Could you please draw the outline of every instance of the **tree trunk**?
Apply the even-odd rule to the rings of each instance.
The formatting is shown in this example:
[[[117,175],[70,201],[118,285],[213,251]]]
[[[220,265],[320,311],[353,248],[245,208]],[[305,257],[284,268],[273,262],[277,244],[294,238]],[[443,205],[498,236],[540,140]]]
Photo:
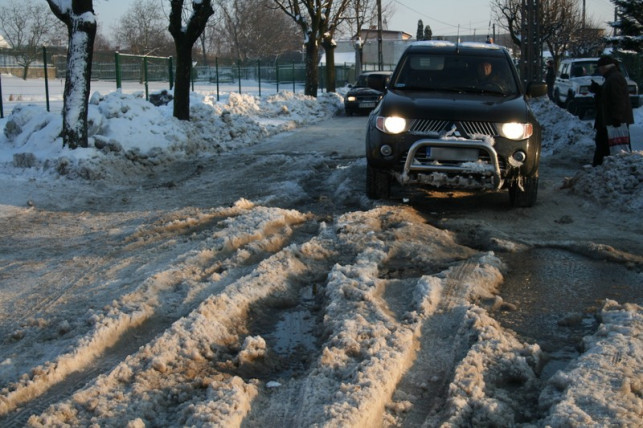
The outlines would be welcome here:
[[[90,91],[91,71],[93,55],[93,46],[96,34],[97,26],[94,13],[92,0],[71,0],[71,10],[61,8],[60,3],[47,0],[50,8],[57,18],[66,24],[68,31],[67,67],[64,91],[64,102],[62,114],[63,122],[61,136],[63,140],[63,144],[73,149],[80,147],[88,147],[87,119],[88,113],[88,102]]]
[[[72,27],[69,37],[69,43],[67,57],[67,68],[64,92],[63,121],[63,128],[62,132],[63,144],[73,149],[80,147],[88,147],[87,121],[88,115],[88,101],[90,92],[91,70],[93,55],[93,46],[97,28],[95,20],[84,21],[82,15],[74,15],[72,21]]]
[[[209,18],[214,12],[212,8],[210,0],[194,1],[192,4],[193,12],[188,21],[187,25],[183,25],[182,19],[183,13],[183,0],[171,0],[171,7],[169,30],[174,39],[177,57],[176,71],[174,91],[174,105],[173,116],[181,120],[190,120],[190,103],[189,98],[191,78],[192,48],[195,43],[203,32]]]
[[[175,86],[174,93],[174,103],[173,116],[181,120],[190,120],[190,110],[189,96],[191,80],[192,45],[187,45],[183,39],[175,41],[177,59],[176,64]]]
[[[326,57],[326,66],[325,70],[326,84],[326,92],[336,92],[336,77],[335,62],[334,53],[336,47],[332,40],[328,41],[324,40],[323,45],[325,51]]]
[[[318,87],[318,72],[319,68],[318,63],[318,59],[319,49],[316,41],[311,39],[305,45],[305,68],[306,74],[305,91],[305,95],[317,97]]]

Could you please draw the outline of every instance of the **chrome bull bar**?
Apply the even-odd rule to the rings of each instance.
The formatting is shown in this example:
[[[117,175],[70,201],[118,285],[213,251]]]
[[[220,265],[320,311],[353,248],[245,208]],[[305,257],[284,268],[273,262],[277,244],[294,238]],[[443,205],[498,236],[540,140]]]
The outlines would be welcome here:
[[[497,152],[489,142],[482,140],[465,140],[423,139],[415,142],[411,147],[408,152],[401,177],[403,183],[410,182],[410,172],[423,173],[427,173],[440,172],[445,173],[468,174],[481,175],[482,170],[476,169],[471,167],[471,162],[458,165],[443,165],[438,163],[424,164],[414,162],[417,153],[420,149],[428,147],[438,147],[457,148],[474,149],[481,150],[487,153],[489,157],[489,168],[483,171],[494,177],[494,184],[496,190],[500,189],[503,185]]]

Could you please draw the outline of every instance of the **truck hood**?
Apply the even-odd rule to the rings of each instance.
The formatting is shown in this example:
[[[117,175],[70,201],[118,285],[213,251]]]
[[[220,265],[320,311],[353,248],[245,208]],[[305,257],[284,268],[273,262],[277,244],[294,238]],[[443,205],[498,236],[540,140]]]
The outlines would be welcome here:
[[[378,96],[382,94],[382,92],[368,87],[354,87],[348,91],[346,95],[347,96],[355,96],[359,95],[366,96],[372,95],[373,96]]]
[[[421,91],[389,90],[384,97],[379,107],[379,116],[399,116],[409,119],[424,119],[470,121],[507,122],[515,121],[520,122],[533,122],[534,118],[523,96],[519,94],[507,97],[492,95],[430,91]]]

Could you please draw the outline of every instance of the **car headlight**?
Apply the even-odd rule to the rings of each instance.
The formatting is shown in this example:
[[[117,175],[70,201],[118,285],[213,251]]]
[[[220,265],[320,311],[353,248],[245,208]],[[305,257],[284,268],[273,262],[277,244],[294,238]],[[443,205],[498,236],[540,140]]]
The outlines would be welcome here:
[[[383,132],[390,134],[398,134],[406,131],[407,127],[407,123],[406,119],[397,116],[393,116],[387,117],[378,116],[376,120],[376,125],[377,129]]]
[[[347,99],[348,102],[354,102],[356,101],[356,97],[354,96],[348,96]]]
[[[520,123],[513,122],[509,123],[505,123],[499,124],[499,132],[501,136],[513,140],[522,140],[530,137],[533,133],[533,125],[530,123]]]

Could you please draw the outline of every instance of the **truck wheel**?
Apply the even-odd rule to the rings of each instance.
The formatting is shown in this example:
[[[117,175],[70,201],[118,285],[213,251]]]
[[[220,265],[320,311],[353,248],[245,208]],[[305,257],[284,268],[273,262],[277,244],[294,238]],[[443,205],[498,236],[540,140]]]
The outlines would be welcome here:
[[[559,107],[563,107],[564,104],[560,97],[560,92],[557,87],[554,91],[554,99],[556,103]]]
[[[387,199],[390,197],[391,177],[389,174],[370,165],[367,165],[366,176],[366,192],[369,199]]]
[[[536,202],[537,198],[538,182],[539,180],[537,176],[532,176],[530,177],[524,177],[521,179],[517,179],[512,182],[509,187],[509,194],[510,202],[512,207],[532,207]]]
[[[563,105],[564,108],[571,112],[570,109],[571,106],[573,109],[574,103],[574,94],[571,92],[570,91],[567,95],[566,100]]]
[[[577,116],[582,119],[584,112],[582,108],[580,106],[578,102],[573,99],[571,99],[567,107],[568,111],[573,115]]]

